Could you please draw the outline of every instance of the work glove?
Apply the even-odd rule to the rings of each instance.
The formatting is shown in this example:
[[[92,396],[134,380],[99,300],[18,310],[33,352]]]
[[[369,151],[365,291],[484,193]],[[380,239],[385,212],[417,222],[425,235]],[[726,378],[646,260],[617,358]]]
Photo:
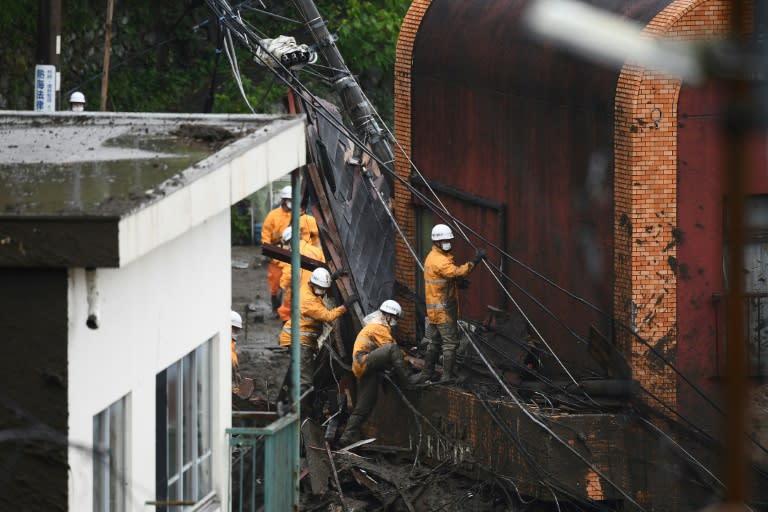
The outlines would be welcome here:
[[[343,304],[348,310],[352,308],[351,307],[355,302],[359,302],[360,299],[358,295],[354,294],[353,294],[349,296],[348,297]]]
[[[486,258],[486,250],[483,248],[479,248],[481,249],[478,249],[475,255],[470,261],[474,264],[472,265],[477,265],[480,261]]]
[[[335,281],[337,279],[342,276],[346,276],[350,274],[349,273],[346,269],[341,268],[343,269],[339,269],[331,274],[331,279]]]
[[[457,287],[460,289],[468,289],[470,284],[470,282],[468,279],[460,278],[457,283]]]

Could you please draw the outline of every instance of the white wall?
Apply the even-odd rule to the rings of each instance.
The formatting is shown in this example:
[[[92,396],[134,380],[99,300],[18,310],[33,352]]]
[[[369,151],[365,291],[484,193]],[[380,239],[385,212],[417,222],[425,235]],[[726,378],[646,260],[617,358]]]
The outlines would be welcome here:
[[[92,460],[87,450],[92,446],[92,422],[95,415],[123,396],[128,395],[128,510],[145,510],[144,501],[155,499],[155,379],[158,373],[213,336],[213,373],[213,471],[214,489],[223,503],[227,503],[228,450],[225,432],[231,421],[229,342],[229,319],[231,291],[230,223],[228,208],[181,236],[153,250],[122,268],[96,270],[100,303],[100,327],[96,330],[87,329],[86,322],[88,312],[84,269],[70,269],[69,286],[69,434],[70,440],[69,511],[92,510]]]

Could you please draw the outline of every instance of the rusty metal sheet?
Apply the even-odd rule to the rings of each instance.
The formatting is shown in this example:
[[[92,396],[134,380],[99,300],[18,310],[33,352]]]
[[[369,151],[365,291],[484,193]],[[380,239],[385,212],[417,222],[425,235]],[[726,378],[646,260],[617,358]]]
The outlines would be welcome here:
[[[384,207],[376,197],[377,193],[362,175],[358,167],[347,164],[347,157],[350,153],[350,141],[328,122],[318,115],[307,128],[312,149],[318,156],[317,161],[326,181],[327,192],[338,232],[347,257],[350,273],[354,277],[357,291],[365,314],[377,309],[384,300],[392,298],[394,283],[394,229]],[[378,177],[375,181],[375,185],[385,197],[389,197],[389,189],[384,178]],[[335,113],[335,107],[328,105]]]
[[[610,337],[613,306],[613,174],[614,102],[618,71],[604,69],[533,39],[519,21],[527,0],[433,0],[422,22],[413,52],[412,87],[412,145],[414,162],[427,178],[503,206],[501,213],[446,194],[438,194],[453,214],[527,266],[602,310],[605,315],[593,311],[516,263],[502,260],[493,249],[488,261],[501,268],[514,282],[501,280],[561,358],[571,363],[572,369],[586,373],[599,370],[584,348],[591,327]],[[488,304],[506,309],[513,308],[489,273],[479,269],[471,276],[472,284],[462,299],[464,314],[476,320],[486,317]],[[644,23],[669,4],[669,0],[615,1],[601,0],[590,3]],[[465,260],[474,252],[467,244],[459,242],[456,249],[456,260]],[[563,372],[553,363],[547,371]],[[550,313],[537,305],[537,301],[548,306]],[[487,245],[471,236],[473,244]]]

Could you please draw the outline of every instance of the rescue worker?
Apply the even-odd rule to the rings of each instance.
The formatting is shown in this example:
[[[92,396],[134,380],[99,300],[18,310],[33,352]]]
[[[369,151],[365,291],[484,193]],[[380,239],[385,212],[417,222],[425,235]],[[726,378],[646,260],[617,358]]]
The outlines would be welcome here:
[[[339,441],[343,447],[358,441],[360,435],[360,427],[372,410],[376,402],[381,371],[389,369],[393,370],[400,385],[406,388],[412,387],[403,355],[391,332],[402,314],[401,306],[395,300],[385,300],[377,311],[365,318],[366,324],[358,334],[353,347],[352,370],[357,380],[357,397],[355,406],[349,418],[345,431]]]
[[[270,211],[267,215],[263,223],[261,237],[261,245],[278,244],[281,240],[282,234],[286,227],[290,226],[291,221],[292,197],[292,189],[289,185],[280,190],[280,206]],[[277,311],[281,303],[280,296],[280,286],[279,284],[282,273],[282,269],[279,261],[272,259],[269,263],[267,273],[268,285],[271,297],[271,305],[273,313],[277,316]]]
[[[70,106],[70,110],[74,112],[83,112],[85,109],[85,102],[86,102],[84,94],[82,92],[76,91],[71,94],[69,100]]]
[[[277,312],[283,322],[290,320],[291,304],[291,271],[292,267],[289,263],[281,262],[282,272],[279,285],[282,290],[282,294],[283,298],[282,303]],[[299,249],[300,255],[320,261],[325,262],[324,254],[320,248],[313,245],[303,239],[299,240]],[[290,225],[283,232],[281,239],[283,247],[289,249],[292,237],[292,229]],[[302,268],[301,273],[300,283],[308,282],[312,272]]]
[[[317,340],[322,332],[324,322],[330,322],[336,319],[346,312],[349,306],[359,298],[354,296],[349,297],[345,304],[329,310],[324,304],[323,299],[330,287],[332,282],[331,275],[327,269],[320,267],[312,272],[308,281],[303,283],[300,292],[300,324],[299,328],[300,340],[300,389],[302,393],[312,386],[315,369],[315,357],[318,347]],[[291,320],[289,319],[284,325],[280,335],[280,345],[286,347],[291,345]]]
[[[242,320],[241,315],[234,311],[231,311],[231,353],[232,379],[233,385],[239,385],[241,378],[239,371],[239,363],[237,351],[237,341],[242,329]]]
[[[305,241],[316,247],[321,248],[319,233],[319,229],[316,221],[314,217],[306,213],[306,204],[302,204],[301,209],[301,214],[299,220],[300,234],[301,240]]]
[[[435,379],[435,365],[442,349],[443,361],[443,374],[441,381],[452,380],[456,351],[459,345],[457,324],[458,310],[458,281],[468,275],[481,260],[485,258],[486,250],[481,248],[469,262],[456,266],[453,261],[452,248],[453,233],[448,225],[438,224],[432,228],[431,237],[433,247],[425,260],[424,271],[425,294],[428,322],[425,334],[427,349],[424,368],[415,381],[421,383]]]

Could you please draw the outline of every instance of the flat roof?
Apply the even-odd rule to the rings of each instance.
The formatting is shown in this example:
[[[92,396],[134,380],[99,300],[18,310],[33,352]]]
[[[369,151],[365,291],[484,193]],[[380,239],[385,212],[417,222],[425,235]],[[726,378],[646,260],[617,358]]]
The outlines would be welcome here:
[[[299,116],[57,112],[52,114],[0,111],[0,266],[121,266],[226,208],[270,182],[305,164],[304,119]]]

